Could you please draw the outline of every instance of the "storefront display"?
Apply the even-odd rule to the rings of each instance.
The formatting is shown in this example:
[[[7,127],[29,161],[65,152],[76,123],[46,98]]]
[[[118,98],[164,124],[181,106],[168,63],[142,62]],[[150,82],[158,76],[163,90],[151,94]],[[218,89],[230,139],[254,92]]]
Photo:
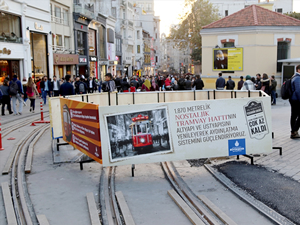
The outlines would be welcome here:
[[[17,75],[19,80],[20,78],[20,64],[18,60],[0,60],[0,82],[3,82],[4,79],[8,77],[9,77],[10,81],[12,79],[13,75]]]

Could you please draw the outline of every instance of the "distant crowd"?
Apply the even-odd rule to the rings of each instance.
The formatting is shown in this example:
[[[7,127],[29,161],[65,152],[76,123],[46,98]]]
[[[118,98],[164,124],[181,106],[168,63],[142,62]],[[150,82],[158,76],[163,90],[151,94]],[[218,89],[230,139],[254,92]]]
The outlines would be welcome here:
[[[132,76],[131,78],[118,76],[114,77],[109,73],[105,75],[105,82],[92,77],[87,78],[83,75],[75,77],[72,79],[70,75],[66,75],[64,78],[58,79],[55,75],[51,81],[45,75],[42,79],[37,78],[35,82],[29,77],[28,82],[22,85],[21,80],[20,82],[15,74],[10,82],[9,77],[5,79],[2,86],[0,86],[0,96],[2,104],[2,115],[5,115],[5,104],[10,114],[18,115],[22,114],[23,107],[29,98],[30,104],[30,112],[35,112],[35,98],[42,98],[45,105],[48,97],[65,96],[79,94],[84,94],[98,92],[140,92],[165,91],[203,90],[205,84],[199,75],[170,75],[148,76],[136,77],[138,76]],[[272,104],[276,104],[276,89],[277,83],[273,75],[270,80],[267,74],[263,74],[262,79],[260,74],[256,74],[256,79],[248,75],[244,79],[242,75],[237,85],[237,90],[262,90],[272,96]],[[219,77],[216,81],[216,90],[234,90],[236,85],[229,75],[227,82],[222,76],[222,73],[219,73]],[[19,110],[16,109],[17,101],[19,102]],[[12,103],[12,110],[11,107],[11,101]]]

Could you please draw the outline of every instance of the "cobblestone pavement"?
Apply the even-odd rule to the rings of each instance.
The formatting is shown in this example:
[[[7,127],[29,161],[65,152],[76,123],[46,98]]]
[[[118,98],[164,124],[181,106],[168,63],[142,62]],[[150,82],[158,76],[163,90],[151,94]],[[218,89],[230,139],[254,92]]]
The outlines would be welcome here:
[[[255,159],[254,163],[264,166],[268,169],[273,170],[292,178],[300,182],[300,139],[290,139],[290,112],[291,110],[289,102],[286,100],[278,99],[277,105],[272,106],[272,131],[274,132],[273,147],[283,147],[283,153],[281,157],[278,150],[274,150],[269,154]]]

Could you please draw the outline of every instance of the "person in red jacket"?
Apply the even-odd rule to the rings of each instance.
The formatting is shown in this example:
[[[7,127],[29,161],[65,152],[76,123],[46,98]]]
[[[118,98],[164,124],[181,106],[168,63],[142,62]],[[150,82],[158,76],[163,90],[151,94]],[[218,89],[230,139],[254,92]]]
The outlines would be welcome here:
[[[166,90],[171,90],[171,81],[170,76],[167,76],[166,80],[165,81],[165,86]]]

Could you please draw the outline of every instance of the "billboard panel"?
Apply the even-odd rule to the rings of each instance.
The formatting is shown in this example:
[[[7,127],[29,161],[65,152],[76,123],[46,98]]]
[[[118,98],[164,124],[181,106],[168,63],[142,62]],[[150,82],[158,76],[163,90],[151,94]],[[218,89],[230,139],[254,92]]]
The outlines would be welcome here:
[[[216,71],[242,71],[243,69],[243,48],[215,48],[217,49],[213,49],[213,70]]]
[[[100,137],[99,112],[98,105],[82,102],[77,101],[64,98],[60,98],[61,113],[62,123],[62,127],[63,139],[71,145],[85,154],[96,161],[102,164],[101,144]]]
[[[100,122],[102,146],[103,166],[111,166],[181,160],[235,155],[269,153],[272,149],[272,138],[271,132],[272,128],[271,119],[271,114],[270,97],[254,98],[230,99],[207,101],[176,102],[170,103],[100,107]]]

